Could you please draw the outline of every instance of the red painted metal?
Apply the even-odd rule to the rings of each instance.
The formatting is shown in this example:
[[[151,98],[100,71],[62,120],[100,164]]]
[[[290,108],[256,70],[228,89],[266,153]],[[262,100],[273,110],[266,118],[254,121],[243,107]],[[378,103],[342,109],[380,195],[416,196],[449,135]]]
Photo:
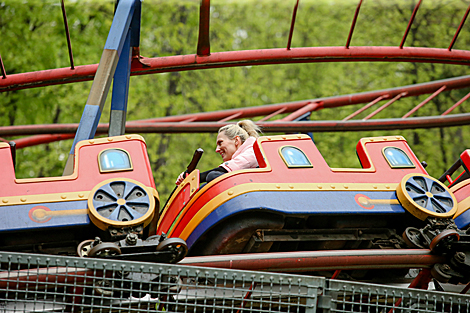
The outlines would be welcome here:
[[[400,99],[401,97],[406,96],[407,93],[405,92],[403,92],[397,95],[392,99],[385,104],[380,107],[380,108],[373,112],[363,119],[363,120],[367,120],[374,116],[396,101]]]
[[[413,288],[427,290],[428,288],[429,282],[431,281],[432,277],[431,270],[428,268],[423,268],[420,272],[411,283],[408,288]]]
[[[416,62],[470,65],[470,51],[429,48],[369,47],[350,47],[346,49],[342,47],[308,47],[306,48],[292,48],[288,50],[284,48],[235,51],[213,53],[209,56],[200,57],[195,54],[153,58],[144,58],[138,61],[134,58],[131,69],[131,75],[142,75],[166,72],[242,66],[270,64],[327,62],[361,61],[380,62]],[[93,79],[98,65],[77,66],[73,71],[69,68],[63,68],[33,72],[9,75],[6,79],[0,80],[0,92],[31,88],[52,85],[71,83]]]
[[[240,306],[240,309],[237,310],[237,313],[238,313],[242,312],[247,302],[247,300],[251,298],[253,291],[256,287],[257,286],[257,282],[252,282],[246,294],[245,295],[243,300]]]
[[[334,274],[331,276],[331,279],[336,279],[339,275],[341,272],[341,270],[335,270]]]
[[[360,0],[357,6],[353,19],[349,33],[346,45],[345,46],[346,49],[349,49],[350,43],[352,39],[352,37],[356,23],[357,19],[360,9],[360,8],[362,4],[362,0]]]
[[[353,113],[347,117],[342,120],[345,121],[346,121],[351,119],[364,111],[377,103],[384,99],[389,98],[389,95],[387,94],[385,95],[383,95],[370,102],[366,105],[360,109]]]
[[[2,79],[6,79],[7,78],[6,76],[6,72],[4,66],[3,61],[1,57],[1,54],[0,56],[0,67],[2,74]]]
[[[463,18],[462,19],[456,32],[448,48],[449,51],[451,51],[454,45],[456,40],[457,40],[459,34],[467,18],[470,11],[470,3],[465,13]]]
[[[316,102],[314,103],[309,103],[305,106],[301,108],[287,116],[281,119],[280,121],[293,121],[295,120],[306,113],[318,110],[322,108],[322,102]]]
[[[446,175],[446,179],[447,179],[450,185],[451,183],[452,185],[453,181],[450,175]]]
[[[69,56],[71,68],[72,70],[74,69],[74,65],[73,54],[71,44],[69,29],[67,19],[64,1],[65,0],[61,0],[61,5],[64,23],[67,41]]]
[[[459,106],[470,97],[470,93],[468,93],[468,94],[464,96],[464,97],[451,107],[443,113],[440,115],[444,116],[451,112],[452,111]]]
[[[201,0],[200,11],[199,27],[199,31],[197,49],[197,56],[210,56],[210,0]]]
[[[402,117],[402,118],[406,118],[410,116],[423,106],[430,101],[439,94],[446,89],[446,86],[444,85],[431,95],[425,100],[416,106]]]
[[[275,113],[282,110],[282,113],[291,113],[303,107],[309,103],[318,102],[323,102],[323,108],[331,108],[370,102],[379,97],[385,95],[390,97],[394,97],[402,93],[406,92],[405,97],[416,96],[431,93],[445,84],[447,86],[446,91],[463,88],[470,87],[470,75],[460,77],[399,87],[359,93],[353,94],[313,99],[289,102],[245,108],[239,108],[219,111],[189,114],[184,115],[163,117],[144,120],[140,122],[174,122],[185,121],[190,118],[196,118],[192,121],[217,121],[238,112],[242,112],[241,118],[249,118],[259,116],[264,116]]]
[[[419,84],[355,94],[291,102],[253,107],[232,109],[220,111],[189,114],[176,116],[162,117],[137,121],[132,121],[127,123],[127,128],[137,123],[151,124],[154,123],[188,123],[196,121],[202,122],[213,121],[228,121],[230,117],[236,116],[238,118],[252,118],[260,116],[265,116],[257,123],[262,123],[275,116],[282,113],[290,113],[303,108],[309,103],[322,102],[324,108],[331,108],[348,105],[353,105],[372,101],[374,103],[384,98],[389,98],[397,95],[401,92],[407,92],[407,96],[416,96],[433,92],[444,85],[447,86],[446,90],[457,89],[470,86],[470,75],[454,78]],[[37,144],[51,142],[59,140],[71,138],[70,134],[68,137],[57,135],[42,135],[41,137],[23,138],[16,141],[19,147],[24,147]],[[41,125],[28,125],[28,134],[38,134],[51,133],[49,126]],[[317,124],[319,131],[323,131],[321,129],[322,125],[331,126],[335,123],[345,131],[349,130],[350,126],[355,127],[355,124],[333,122],[329,125],[323,124]],[[420,123],[428,124],[429,121],[410,119],[408,126],[410,128],[420,127]],[[446,115],[457,106],[468,98],[470,94],[463,98],[443,115]],[[461,125],[462,117],[453,122]],[[99,127],[106,132],[107,126],[103,124]],[[16,133],[16,130],[10,129],[10,134]],[[16,126],[18,130],[24,128],[23,126]],[[158,132],[162,131],[161,129],[153,128]],[[0,126],[0,133],[5,130]],[[370,106],[370,102],[366,107],[361,109],[362,110]],[[453,126],[451,121],[448,126]],[[375,120],[376,124],[381,120]]]
[[[282,108],[266,116],[260,120],[259,121],[259,122],[263,122],[268,120],[273,117],[282,113],[288,108],[285,107],[283,108]]]
[[[73,133],[74,134],[69,134],[43,135],[39,135],[25,138],[15,139],[16,147],[18,149],[41,144],[45,144],[57,141],[65,140],[74,138],[75,134]]]
[[[187,257],[177,264],[182,265],[251,270],[281,272],[300,272],[326,270],[341,270],[364,269],[407,268],[426,268],[440,262],[444,261],[444,257],[431,254],[430,250],[424,249],[404,249],[374,250],[343,250],[339,251],[335,250],[299,252],[260,253],[248,254],[218,255],[195,257]]]
[[[294,8],[292,17],[291,22],[291,23],[288,40],[287,46],[287,50],[289,50],[291,49],[291,45],[294,28],[296,17],[297,12],[299,3],[299,0],[297,0],[295,5]]]
[[[241,116],[242,114],[242,112],[238,112],[234,114],[224,118],[219,121],[220,122],[224,122],[232,120],[237,118]]]
[[[419,273],[413,280],[410,284],[408,288],[412,288],[419,289],[427,290],[429,286],[429,282],[431,281],[432,277],[430,269],[426,268],[423,268]],[[399,300],[395,302],[394,307],[387,312],[392,313],[395,311],[395,307],[399,307],[402,302],[403,298],[400,298]]]
[[[406,30],[399,47],[400,47],[401,50],[403,47],[409,32],[411,28],[411,26],[415,18],[415,17],[420,5],[421,5],[422,0],[419,0],[419,1],[416,5],[413,11],[412,15],[410,19]]]
[[[470,124],[470,113],[464,114],[456,114],[445,116],[419,117],[404,119],[399,118],[391,119],[387,119],[339,121],[302,121],[301,123],[290,121],[286,122],[282,121],[265,122],[257,123],[266,133],[273,132],[333,132],[356,131],[390,130],[403,129],[426,128],[460,126]],[[157,122],[153,123],[133,122],[129,122],[126,125],[126,133],[216,133],[220,127],[231,123],[219,122]],[[18,136],[44,134],[70,134],[76,131],[78,124],[54,124],[50,125],[30,125],[8,126],[0,127],[0,136]],[[108,129],[108,124],[99,124],[97,130],[97,135],[106,133]]]

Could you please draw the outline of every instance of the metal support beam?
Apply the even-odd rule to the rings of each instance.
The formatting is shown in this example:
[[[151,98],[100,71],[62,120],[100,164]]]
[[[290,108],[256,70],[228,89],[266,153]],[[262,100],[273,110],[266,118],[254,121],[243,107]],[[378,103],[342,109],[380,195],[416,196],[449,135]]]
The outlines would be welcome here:
[[[403,47],[414,20],[417,12],[421,4],[422,0],[419,0],[414,9],[411,17],[407,26],[407,28],[405,32],[399,47],[401,49],[403,49]]]
[[[383,99],[395,96],[403,92],[407,92],[406,97],[415,96],[431,93],[446,84],[446,91],[470,87],[470,75],[453,78],[412,85],[353,94],[275,104],[210,112],[206,112],[164,117],[128,122],[128,126],[143,124],[164,123],[179,123],[189,123],[197,121],[220,121],[235,115],[239,118],[250,118],[266,116],[256,123],[260,124],[279,114],[293,112],[313,102],[323,102],[323,108],[332,108],[370,102],[363,110]],[[57,133],[57,125],[26,125],[22,126],[16,126],[0,127],[0,134],[6,134],[7,136]],[[44,135],[27,138],[17,139],[18,148],[44,143],[73,138],[70,134],[62,135]],[[329,124],[323,124],[327,122],[319,122],[316,132],[336,131],[330,129],[322,129],[323,126],[330,127],[335,123],[338,129],[345,131],[353,130],[358,126],[357,123],[341,123],[341,121],[333,121]],[[433,124],[432,120],[420,118],[421,119],[409,119],[398,129],[427,127]],[[466,116],[460,114],[458,118],[447,120],[446,125],[451,126],[464,125]],[[380,127],[382,120],[374,120],[375,130],[387,129],[393,119],[383,120],[384,126]],[[470,93],[441,115],[446,115],[470,97]],[[154,127],[154,132],[160,132],[164,129],[174,129],[170,126]],[[70,124],[61,129],[69,131],[76,128],[77,124]],[[106,129],[106,125],[99,125],[99,131]],[[188,127],[189,132],[195,130]],[[294,124],[288,127],[298,127]]]
[[[392,99],[385,104],[380,107],[380,108],[373,112],[363,119],[363,121],[371,118],[389,106],[399,99],[407,94],[406,92],[403,92],[397,95]]]
[[[89,139],[94,137],[105,102],[118,61],[127,35],[134,11],[136,0],[121,0],[117,7],[113,21],[100,61],[90,92],[87,102],[80,121],[66,164],[63,174],[63,176],[73,174],[75,146],[79,141]]]
[[[69,53],[70,67],[73,71],[74,68],[74,64],[73,55],[72,49],[70,36],[65,7],[64,0],[61,0],[61,5],[64,23],[65,30],[66,34],[68,50]]]
[[[131,39],[131,32],[128,32],[114,75],[110,119],[110,123],[108,132],[108,136],[119,136],[125,134],[125,128],[127,108],[128,101],[129,87],[130,73],[131,59],[132,59],[130,43]]]
[[[197,56],[210,56],[210,0],[201,0],[200,10],[199,31],[197,49]]]
[[[0,68],[2,76],[2,79],[6,79],[7,78],[6,73],[4,66],[3,61],[1,57],[1,54],[0,57]]]
[[[313,103],[309,103],[305,106],[301,108],[287,116],[281,119],[281,121],[293,121],[297,119],[301,116],[307,113],[318,110],[323,108],[323,103],[321,102],[315,102]]]
[[[345,48],[348,49],[349,49],[350,43],[352,39],[352,37],[359,13],[362,4],[362,0],[360,0],[357,6],[350,29],[347,41]]]
[[[400,118],[388,119],[358,120],[352,120],[344,122],[331,120],[325,121],[314,121],[290,122],[277,121],[269,122],[257,122],[257,125],[261,127],[265,133],[274,132],[329,132],[362,131],[409,129],[426,128],[434,128],[460,126],[470,124],[470,113],[463,114],[455,114],[444,116],[420,117],[416,117],[404,119]],[[150,123],[138,122],[128,122],[126,126],[127,133],[217,133],[219,128],[230,123],[208,122],[155,122]],[[10,126],[0,127],[0,136],[15,136],[34,135],[39,133],[56,134],[68,134],[73,133],[78,129],[78,124],[52,124],[50,125],[32,125]],[[108,130],[108,124],[99,124],[96,131],[97,134],[106,134]]]
[[[451,51],[453,47],[464,24],[469,14],[470,10],[470,3],[465,13],[463,18],[462,19],[456,32],[448,48],[449,51]]]
[[[444,85],[422,102],[416,106],[402,117],[403,118],[407,118],[417,111],[419,109],[430,101],[446,89],[446,86]]]
[[[289,50],[291,49],[291,45],[292,39],[295,23],[297,13],[299,2],[299,0],[297,0],[295,5],[294,8],[292,17],[291,22],[290,30],[289,33],[287,46],[287,50]]]
[[[364,111],[377,103],[384,99],[389,98],[389,95],[387,94],[385,95],[379,96],[379,97],[370,102],[366,105],[350,115],[343,119],[343,121],[346,121],[351,119]]]

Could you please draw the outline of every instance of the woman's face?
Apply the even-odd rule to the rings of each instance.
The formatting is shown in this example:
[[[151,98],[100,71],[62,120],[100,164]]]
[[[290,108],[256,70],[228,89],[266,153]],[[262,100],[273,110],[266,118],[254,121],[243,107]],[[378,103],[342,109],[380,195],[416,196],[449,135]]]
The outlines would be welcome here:
[[[216,144],[216,149],[215,151],[220,154],[224,162],[231,160],[233,155],[241,145],[241,141],[240,137],[237,136],[233,139],[232,140],[228,138],[225,134],[225,132],[222,132],[218,134]]]

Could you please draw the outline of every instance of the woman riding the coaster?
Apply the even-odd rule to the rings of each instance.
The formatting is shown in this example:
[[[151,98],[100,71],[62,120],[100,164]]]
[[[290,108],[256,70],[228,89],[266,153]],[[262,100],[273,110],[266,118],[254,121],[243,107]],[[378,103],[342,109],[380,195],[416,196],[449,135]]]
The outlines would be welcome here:
[[[260,129],[255,123],[250,120],[242,120],[237,123],[224,126],[219,129],[216,144],[216,152],[221,155],[223,162],[219,167],[200,173],[200,182],[208,182],[226,173],[237,170],[243,169],[254,168],[258,167],[258,163],[253,149],[253,145],[257,138],[259,137]],[[175,183],[178,185],[182,182],[188,173],[184,172],[179,175],[179,176]]]

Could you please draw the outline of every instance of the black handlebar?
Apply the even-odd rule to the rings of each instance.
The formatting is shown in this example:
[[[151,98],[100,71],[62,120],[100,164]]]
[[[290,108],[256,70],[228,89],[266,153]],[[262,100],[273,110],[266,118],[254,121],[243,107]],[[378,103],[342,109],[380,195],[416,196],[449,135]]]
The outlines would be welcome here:
[[[192,159],[190,163],[187,167],[187,169],[185,172],[189,174],[196,169],[197,165],[199,161],[202,156],[203,152],[204,152],[202,148],[198,148],[194,153]]]

